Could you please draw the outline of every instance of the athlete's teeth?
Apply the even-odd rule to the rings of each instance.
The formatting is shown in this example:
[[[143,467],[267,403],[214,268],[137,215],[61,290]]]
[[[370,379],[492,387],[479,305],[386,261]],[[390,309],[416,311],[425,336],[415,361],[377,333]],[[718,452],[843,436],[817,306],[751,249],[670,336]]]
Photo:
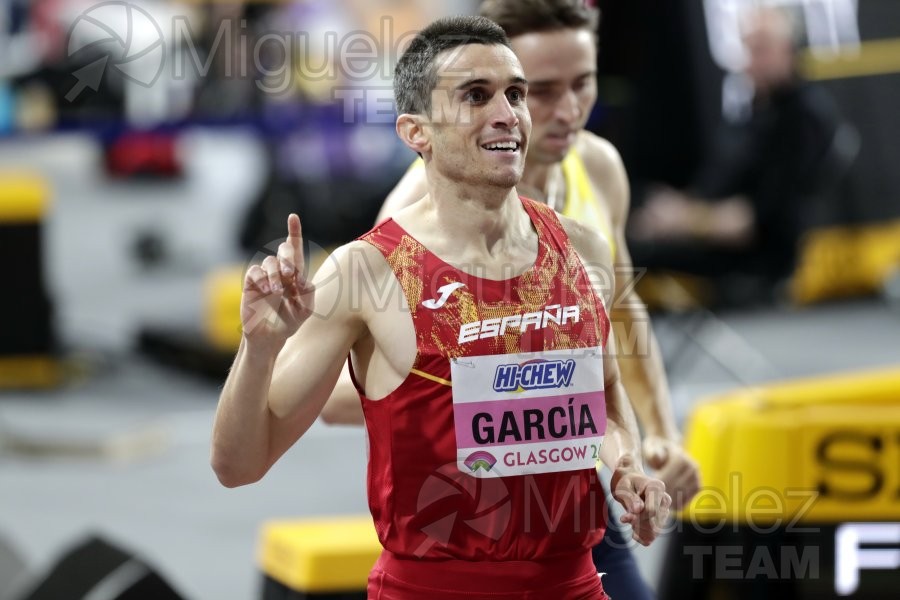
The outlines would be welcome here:
[[[490,150],[496,149],[503,150],[513,150],[517,149],[518,145],[516,142],[508,142],[506,143],[498,143],[486,145],[485,147]]]

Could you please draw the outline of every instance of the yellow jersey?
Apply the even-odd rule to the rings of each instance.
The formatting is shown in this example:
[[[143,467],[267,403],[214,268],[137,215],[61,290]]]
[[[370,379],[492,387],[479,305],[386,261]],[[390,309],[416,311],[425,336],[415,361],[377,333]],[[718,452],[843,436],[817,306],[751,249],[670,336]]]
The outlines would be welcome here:
[[[604,213],[604,209],[596,199],[585,167],[582,159],[572,148],[561,163],[566,189],[566,197],[560,213],[564,215],[599,229],[605,234],[609,242],[613,258],[616,254],[615,238],[611,235],[609,215]]]

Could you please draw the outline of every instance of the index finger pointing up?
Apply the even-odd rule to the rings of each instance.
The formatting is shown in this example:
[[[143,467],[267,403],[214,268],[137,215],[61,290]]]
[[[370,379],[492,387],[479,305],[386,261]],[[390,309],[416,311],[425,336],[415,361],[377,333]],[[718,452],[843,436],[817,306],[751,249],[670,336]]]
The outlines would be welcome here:
[[[288,218],[288,235],[287,240],[293,250],[293,263],[298,270],[302,272],[303,263],[302,234],[300,220],[297,214],[291,213]]]

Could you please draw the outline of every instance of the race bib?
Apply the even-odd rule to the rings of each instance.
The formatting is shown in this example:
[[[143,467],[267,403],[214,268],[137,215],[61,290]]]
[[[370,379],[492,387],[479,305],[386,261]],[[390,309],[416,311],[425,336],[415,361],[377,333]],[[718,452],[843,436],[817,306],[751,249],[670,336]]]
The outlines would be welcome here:
[[[503,477],[594,468],[599,459],[599,450],[607,427],[601,348],[581,348],[509,355],[493,355],[458,358],[451,361],[453,404],[459,470],[474,477]]]

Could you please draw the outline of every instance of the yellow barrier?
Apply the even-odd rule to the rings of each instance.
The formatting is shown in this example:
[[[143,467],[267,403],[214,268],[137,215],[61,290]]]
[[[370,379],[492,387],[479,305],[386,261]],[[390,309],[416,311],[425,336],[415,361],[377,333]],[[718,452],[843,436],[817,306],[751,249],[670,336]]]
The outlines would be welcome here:
[[[293,592],[308,594],[361,591],[365,590],[369,573],[381,552],[382,548],[377,538],[371,515],[336,518],[275,521],[267,523],[263,526],[259,556],[259,562],[264,574]]]
[[[64,378],[64,370],[59,360],[53,354],[52,311],[43,282],[41,245],[42,222],[50,203],[50,190],[48,184],[40,175],[20,172],[0,172],[0,235],[6,243],[0,249],[0,261],[12,269],[13,277],[19,287],[15,294],[4,299],[0,304],[2,312],[11,319],[4,327],[7,336],[0,348],[0,388],[47,388],[59,385]]]
[[[62,363],[55,357],[39,355],[9,355],[0,357],[0,389],[39,389],[55,387],[62,383],[65,376],[65,370]]]
[[[686,445],[699,464],[704,488],[671,525],[657,589],[659,600],[743,598],[797,598],[836,599],[848,596],[870,600],[895,600],[900,563],[884,559],[900,541],[900,368],[891,369],[794,381],[740,390],[704,402],[695,409],[686,428]],[[883,549],[870,548],[872,541],[885,545]]]
[[[217,270],[207,276],[204,287],[204,331],[209,341],[217,350],[228,351],[236,351],[240,343],[242,333],[240,315],[240,305],[244,273],[243,265],[236,265]]]
[[[900,39],[896,38],[864,41],[855,47],[851,46],[839,48],[837,52],[821,57],[809,48],[801,52],[800,63],[801,69],[806,78],[817,81],[855,77],[885,75],[900,73]]]
[[[834,523],[849,520],[900,520],[900,369],[814,379],[741,390],[698,406],[687,427],[686,447],[700,465],[704,489],[683,513],[682,518],[702,522],[716,520],[765,522],[790,517],[818,523]]]
[[[40,221],[46,212],[49,205],[49,188],[41,177],[34,175],[14,173],[0,173],[0,222],[5,224],[32,223]]]
[[[798,264],[789,286],[791,299],[796,303],[805,304],[829,299],[871,294],[879,291],[888,277],[900,267],[900,220],[888,223],[866,226],[825,228],[811,231],[801,242]]]

